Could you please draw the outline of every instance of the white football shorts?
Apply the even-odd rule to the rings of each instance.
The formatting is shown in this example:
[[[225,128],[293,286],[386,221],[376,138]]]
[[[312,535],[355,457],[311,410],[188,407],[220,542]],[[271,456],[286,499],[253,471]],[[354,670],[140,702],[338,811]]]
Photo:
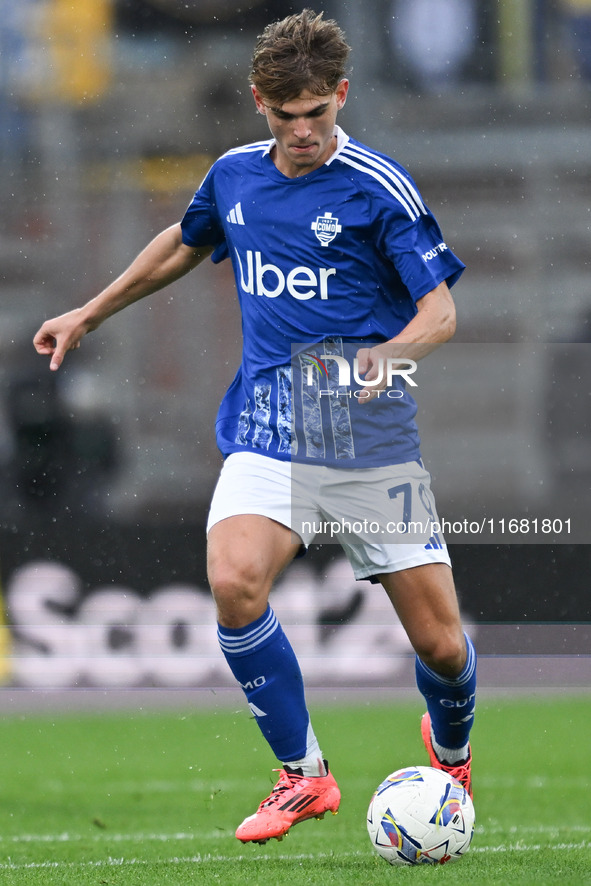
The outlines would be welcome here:
[[[318,543],[338,543],[344,551],[352,567],[356,579],[364,579],[429,563],[450,563],[447,547],[439,531],[439,523],[430,486],[430,475],[418,461],[384,467],[345,469],[286,462],[254,453],[232,453],[226,458],[213,494],[206,531],[218,522],[232,516],[251,514],[269,517],[295,532],[294,544],[300,542],[307,546],[315,539]]]

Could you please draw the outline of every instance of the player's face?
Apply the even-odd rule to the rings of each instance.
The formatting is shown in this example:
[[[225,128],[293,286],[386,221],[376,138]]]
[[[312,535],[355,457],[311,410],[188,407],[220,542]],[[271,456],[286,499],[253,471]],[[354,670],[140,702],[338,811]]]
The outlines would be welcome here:
[[[272,155],[275,164],[282,173],[291,178],[301,176],[318,168],[326,162],[335,150],[336,142],[334,131],[337,113],[345,104],[349,84],[347,80],[342,80],[335,92],[329,95],[315,95],[306,90],[297,98],[277,107],[268,102],[253,85],[252,90],[258,112],[267,117],[268,124],[276,143]]]

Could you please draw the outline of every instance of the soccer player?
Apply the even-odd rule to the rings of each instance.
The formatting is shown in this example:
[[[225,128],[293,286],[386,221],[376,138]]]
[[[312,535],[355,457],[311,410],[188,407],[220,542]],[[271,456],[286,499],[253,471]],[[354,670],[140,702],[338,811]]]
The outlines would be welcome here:
[[[231,259],[243,321],[243,361],[222,402],[216,426],[218,444],[225,460],[212,500],[208,523],[208,575],[217,608],[219,644],[262,732],[282,767],[275,789],[236,830],[238,840],[265,843],[271,836],[280,840],[293,824],[339,810],[340,793],[310,722],[299,663],[267,599],[276,577],[312,540],[292,514],[292,498],[304,513],[347,516],[385,503],[411,517],[435,516],[427,471],[422,467],[412,399],[403,386],[395,409],[379,370],[391,357],[421,357],[455,333],[455,308],[449,291],[465,267],[444,242],[439,227],[407,172],[391,159],[347,136],[335,122],[347,98],[346,66],[349,48],[338,24],[308,9],[269,25],[256,42],[250,79],[256,110],[266,118],[272,139],[232,149],[214,163],[181,221],[160,233],[116,280],[84,306],[45,322],[33,339],[38,353],[51,356],[50,368],[57,371],[67,351],[79,347],[82,338],[116,312],[170,284],[211,255],[214,262]],[[432,766],[451,772],[470,790],[470,733],[474,712],[476,654],[462,627],[447,547],[436,535],[416,543],[388,543],[344,534],[340,540],[356,577],[382,583],[416,652],[416,683],[427,704],[420,729]],[[357,343],[357,371],[365,386],[352,397],[320,395],[320,369],[341,364],[347,346]],[[292,348],[303,344],[307,350],[292,364]],[[304,408],[291,427],[297,400]],[[317,464],[324,473],[318,485]]]

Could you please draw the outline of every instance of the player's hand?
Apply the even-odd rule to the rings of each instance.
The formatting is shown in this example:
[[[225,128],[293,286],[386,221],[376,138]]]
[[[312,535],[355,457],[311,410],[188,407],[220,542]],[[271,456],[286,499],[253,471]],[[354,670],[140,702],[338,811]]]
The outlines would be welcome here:
[[[379,392],[383,391],[387,385],[387,375],[384,370],[385,358],[390,355],[386,353],[383,346],[379,345],[371,348],[362,348],[356,353],[359,378],[363,377],[365,382],[377,382],[372,385],[368,385],[361,390],[357,396],[360,403],[366,403],[376,398]]]
[[[420,359],[422,345],[412,344],[401,345],[392,341],[369,348],[362,348],[356,353],[357,363],[358,380],[362,378],[366,385],[357,395],[359,403],[366,403],[380,396],[383,391],[392,389],[394,377],[415,388],[416,382],[411,378],[417,367],[416,359]],[[402,397],[402,392],[396,388],[396,394]]]
[[[81,310],[77,309],[47,321],[43,324],[34,337],[33,343],[36,350],[39,354],[51,356],[50,367],[52,371],[59,369],[67,352],[79,348],[81,339],[89,330],[88,325],[81,319]]]

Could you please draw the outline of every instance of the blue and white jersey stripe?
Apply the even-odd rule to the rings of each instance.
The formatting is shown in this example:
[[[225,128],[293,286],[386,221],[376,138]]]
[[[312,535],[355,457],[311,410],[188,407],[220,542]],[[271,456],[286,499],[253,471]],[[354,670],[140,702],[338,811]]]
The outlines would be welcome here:
[[[264,153],[269,150],[272,140],[266,140],[252,143],[236,147],[228,150],[222,157],[227,157],[243,154],[255,153],[259,152]]]
[[[390,195],[394,197],[404,208],[413,221],[426,214],[427,210],[417,190],[408,177],[403,176],[398,169],[383,158],[355,144],[348,144],[339,154],[339,159],[344,163],[372,177],[382,185]]]

